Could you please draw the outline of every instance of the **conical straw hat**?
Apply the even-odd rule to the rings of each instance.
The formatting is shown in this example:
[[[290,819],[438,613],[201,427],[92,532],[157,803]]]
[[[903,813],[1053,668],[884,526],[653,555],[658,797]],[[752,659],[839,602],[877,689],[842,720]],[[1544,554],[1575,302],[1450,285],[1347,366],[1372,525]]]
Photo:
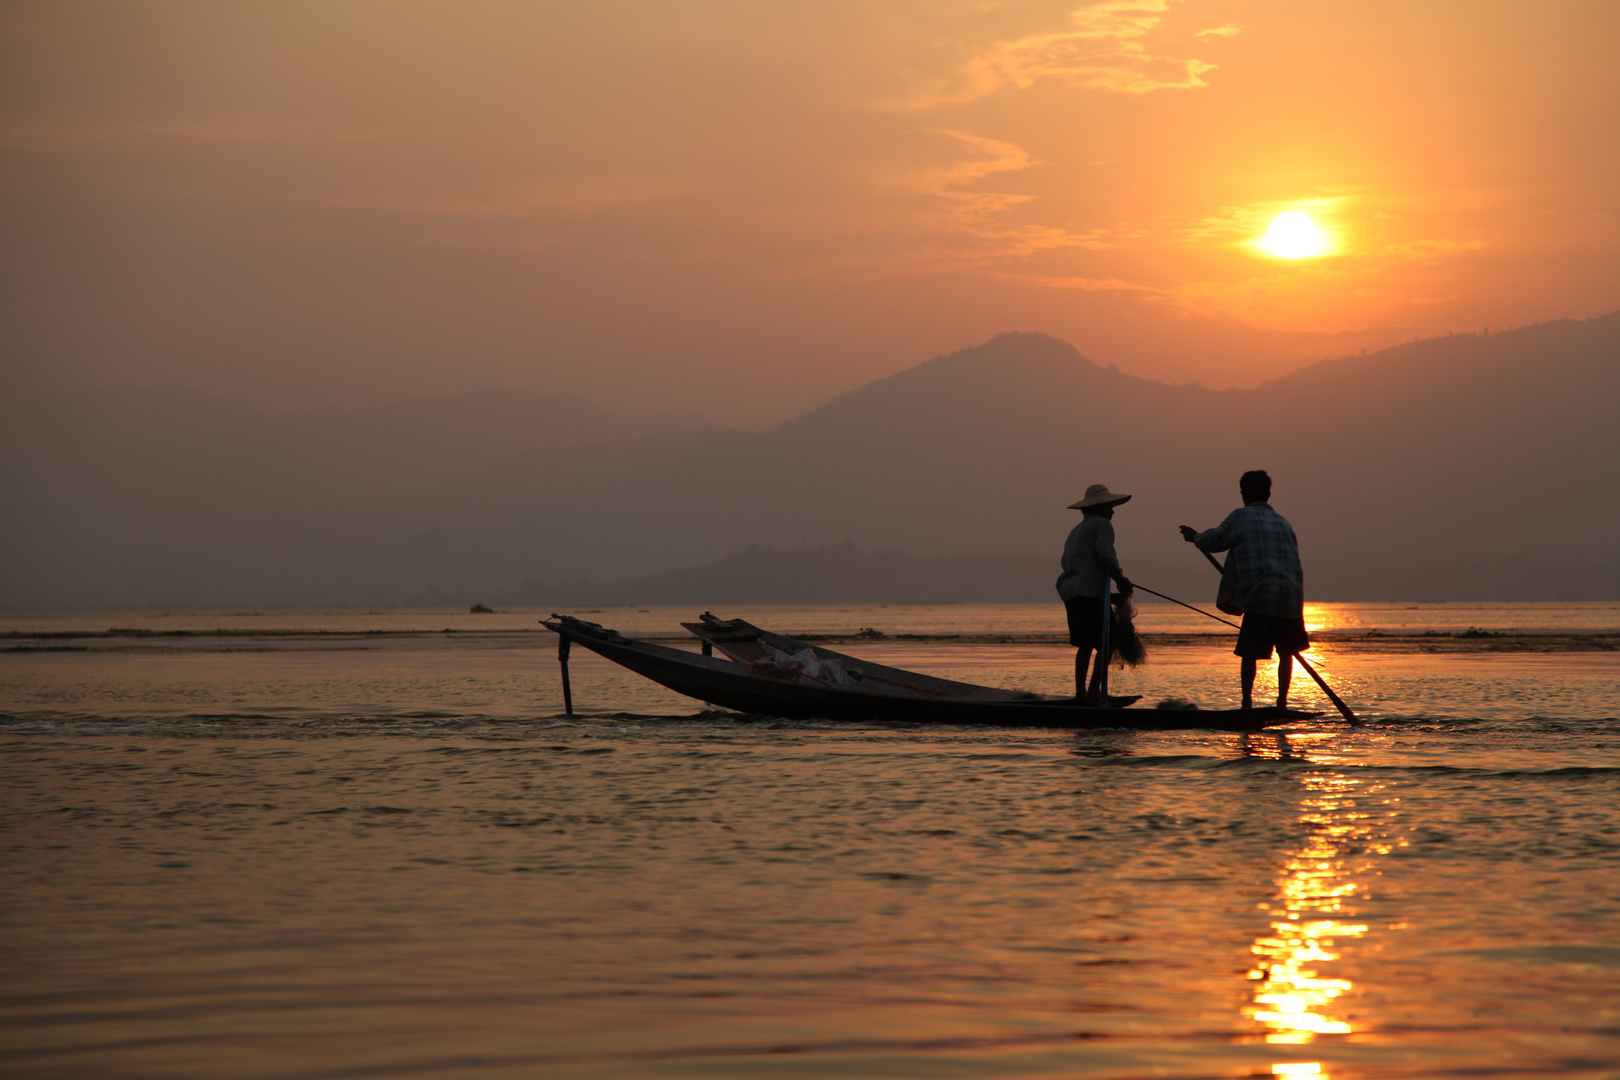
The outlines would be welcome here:
[[[1087,489],[1084,497],[1080,501],[1068,505],[1070,509],[1083,509],[1101,506],[1118,505],[1128,501],[1132,496],[1128,494],[1119,494],[1113,493],[1103,484],[1092,484]]]

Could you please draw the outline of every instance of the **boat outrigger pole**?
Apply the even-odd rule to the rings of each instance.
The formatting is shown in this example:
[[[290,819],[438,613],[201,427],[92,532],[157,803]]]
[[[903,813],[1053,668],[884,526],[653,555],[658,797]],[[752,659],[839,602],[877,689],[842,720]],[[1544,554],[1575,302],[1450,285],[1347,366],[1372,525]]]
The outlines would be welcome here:
[[[1097,678],[1098,691],[1097,702],[1106,706],[1108,699],[1108,679],[1111,654],[1110,630],[1112,621],[1111,580],[1105,577],[1104,584],[1101,641],[1097,661],[1099,674]]]
[[[569,659],[571,647],[571,638],[565,633],[559,634],[558,655],[561,671],[561,678],[565,708],[565,716],[573,716],[571,688],[569,669]],[[559,617],[554,615],[554,619]]]

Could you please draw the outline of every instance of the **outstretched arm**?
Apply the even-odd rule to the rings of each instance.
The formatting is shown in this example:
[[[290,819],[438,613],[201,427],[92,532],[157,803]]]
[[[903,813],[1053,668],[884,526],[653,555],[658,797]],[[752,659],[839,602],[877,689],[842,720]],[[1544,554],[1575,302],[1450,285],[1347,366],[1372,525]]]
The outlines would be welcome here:
[[[1233,518],[1229,515],[1227,519],[1214,528],[1200,532],[1184,525],[1179,527],[1184,540],[1195,545],[1205,553],[1229,550],[1232,544],[1228,527]]]

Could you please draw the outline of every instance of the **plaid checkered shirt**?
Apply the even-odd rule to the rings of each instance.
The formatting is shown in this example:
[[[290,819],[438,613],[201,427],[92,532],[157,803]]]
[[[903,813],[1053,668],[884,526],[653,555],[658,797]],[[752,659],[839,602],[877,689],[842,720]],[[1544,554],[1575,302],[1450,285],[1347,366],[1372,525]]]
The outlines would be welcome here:
[[[1288,521],[1266,503],[1254,503],[1231,512],[1219,526],[1199,533],[1194,542],[1201,550],[1212,553],[1228,551],[1216,606],[1230,614],[1262,614],[1294,619],[1302,615],[1304,597],[1303,576],[1295,533]]]

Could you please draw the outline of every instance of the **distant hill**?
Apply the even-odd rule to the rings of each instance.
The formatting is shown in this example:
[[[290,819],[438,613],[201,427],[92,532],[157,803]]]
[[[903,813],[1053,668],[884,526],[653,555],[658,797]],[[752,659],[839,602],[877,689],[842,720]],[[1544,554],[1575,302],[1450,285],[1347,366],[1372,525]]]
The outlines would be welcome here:
[[[526,491],[523,507],[502,517],[527,532],[545,564],[601,579],[628,575],[619,567],[694,566],[757,542],[792,548],[841,542],[914,554],[1055,552],[1076,515],[1062,508],[1096,480],[1136,495],[1115,520],[1127,569],[1162,591],[1209,594],[1212,572],[1178,539],[1176,524],[1212,525],[1237,504],[1236,477],[1247,468],[1267,467],[1278,481],[1274,502],[1302,535],[1310,594],[1318,599],[1587,598],[1620,596],[1620,562],[1611,539],[1620,525],[1614,464],[1620,457],[1620,316],[1587,322],[1559,322],[1492,336],[1461,335],[1408,344],[1376,355],[1326,362],[1249,391],[1161,385],[1090,364],[1066,343],[1040,334],[1008,334],[876,382],[764,435],[689,443],[654,460],[576,455],[552,468],[506,472],[487,492]],[[446,502],[418,504],[412,513],[473,519],[500,511],[462,489]]]
[[[575,395],[485,392],[344,412],[265,414],[235,402],[178,388],[115,388],[71,395],[0,413],[0,603],[9,608],[387,602],[419,584],[398,582],[363,593],[354,587],[353,567],[364,565],[382,508],[443,489],[506,460],[565,444],[585,447],[703,426],[695,416],[619,416]],[[405,538],[413,551],[431,552],[440,541],[431,524]]]
[[[1050,600],[1058,570],[1057,556],[1027,554],[914,556],[895,551],[866,551],[848,543],[784,550],[758,544],[709,564],[609,583],[539,584],[532,581],[512,591],[502,602],[527,605],[598,606],[639,605],[830,604],[886,603],[893,604],[1040,602]]]
[[[718,564],[740,581],[751,545],[787,552],[840,545],[923,558],[970,554],[1026,557],[1049,568],[1076,513],[1063,508],[1094,481],[1136,495],[1116,517],[1122,559],[1133,578],[1163,591],[1207,599],[1214,575],[1176,535],[1175,525],[1211,526],[1238,503],[1235,478],[1246,468],[1269,468],[1277,483],[1273,503],[1300,532],[1310,595],[1317,599],[1620,598],[1620,314],[1494,334],[1449,336],[1312,366],[1248,391],[1169,386],[1092,365],[1067,343],[1036,333],[1006,334],[868,385],[764,434],[620,420],[578,401],[496,422],[502,402],[442,411],[433,401],[413,404],[419,414],[271,417],[212,399],[74,399],[8,422],[0,497],[20,510],[0,531],[0,595],[6,605],[456,603],[584,582],[632,582],[649,592],[704,578],[665,572]],[[1023,598],[1025,585],[1007,583],[1005,599]]]

